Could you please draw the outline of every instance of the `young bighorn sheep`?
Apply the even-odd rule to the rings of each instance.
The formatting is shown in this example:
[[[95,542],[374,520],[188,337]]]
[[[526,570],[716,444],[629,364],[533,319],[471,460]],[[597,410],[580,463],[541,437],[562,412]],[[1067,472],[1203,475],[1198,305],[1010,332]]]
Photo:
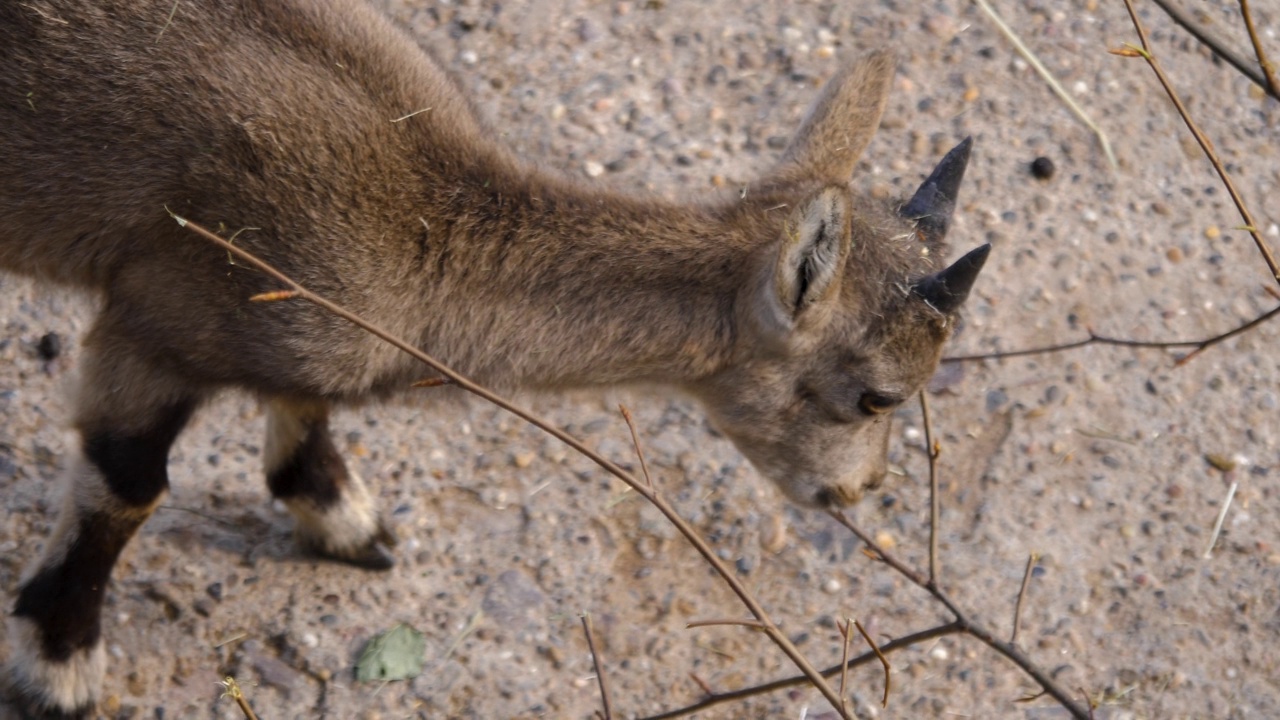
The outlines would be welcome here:
[[[481,382],[540,390],[655,382],[693,394],[753,464],[795,502],[811,506],[847,505],[882,481],[892,411],[931,376],[956,314],[986,257],[985,245],[943,270],[940,252],[970,148],[968,139],[951,151],[907,204],[896,206],[856,197],[848,186],[856,162],[877,128],[894,73],[891,56],[875,52],[845,66],[828,83],[779,162],[745,193],[698,205],[634,198],[539,171],[496,141],[463,94],[412,40],[358,0],[242,0],[174,5],[173,0],[26,0],[0,4],[0,268],[96,292],[102,309],[84,342],[74,422],[82,443],[67,472],[65,502],[43,555],[21,581],[9,628],[8,687],[19,705],[36,717],[83,717],[95,703],[105,664],[99,612],[114,562],[167,489],[166,457],[171,444],[200,403],[221,388],[242,388],[261,396],[268,409],[265,469],[269,490],[294,512],[300,541],[321,555],[376,569],[391,565],[390,540],[360,479],[345,466],[328,434],[330,407],[373,400],[405,388],[422,372],[409,359],[345,322],[303,303],[249,303],[249,296],[278,288],[177,226],[168,211],[219,229],[301,282],[422,347]]]

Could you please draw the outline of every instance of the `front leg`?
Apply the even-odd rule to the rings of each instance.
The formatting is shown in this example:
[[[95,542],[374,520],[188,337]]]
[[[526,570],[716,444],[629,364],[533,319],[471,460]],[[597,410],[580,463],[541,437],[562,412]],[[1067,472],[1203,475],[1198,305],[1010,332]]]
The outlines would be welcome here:
[[[349,469],[332,442],[328,425],[329,405],[321,401],[296,401],[273,399],[267,403],[267,428],[265,467],[268,486],[274,497],[284,502],[294,516],[296,535],[303,549],[321,556],[370,569],[385,570],[393,566],[394,560],[388,549],[395,544],[395,537],[382,522],[360,477]]]
[[[81,448],[64,480],[64,497],[57,523],[39,562],[24,575],[9,624],[11,654],[3,680],[8,692],[25,718],[60,719],[88,717],[96,704],[107,663],[101,635],[101,610],[112,569],[124,547],[158,504],[168,486],[166,466],[169,448],[196,406],[196,397],[117,345],[107,357],[95,343],[86,347],[86,369],[77,409]]]

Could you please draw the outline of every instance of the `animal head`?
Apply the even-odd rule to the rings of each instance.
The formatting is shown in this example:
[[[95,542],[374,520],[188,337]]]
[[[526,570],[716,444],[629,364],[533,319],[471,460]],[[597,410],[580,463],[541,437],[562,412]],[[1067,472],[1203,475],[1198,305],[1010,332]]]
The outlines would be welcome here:
[[[736,299],[742,355],[700,392],[715,422],[753,464],[798,504],[823,507],[850,505],[881,484],[885,473],[892,412],[919,391],[934,371],[959,310],[987,256],[989,244],[974,250],[949,267],[939,268],[943,244],[972,144],[967,138],[945,156],[908,202],[896,205],[866,201],[854,195],[848,184],[855,164],[876,129],[887,98],[894,64],[887,54],[873,54],[845,68],[826,87],[755,200],[739,203],[738,218],[753,234],[770,233],[776,238],[757,255],[753,280]]]

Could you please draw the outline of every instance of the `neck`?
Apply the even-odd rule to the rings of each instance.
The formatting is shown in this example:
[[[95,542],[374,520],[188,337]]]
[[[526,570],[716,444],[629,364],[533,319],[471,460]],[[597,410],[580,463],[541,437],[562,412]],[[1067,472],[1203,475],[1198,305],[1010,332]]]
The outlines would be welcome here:
[[[736,331],[735,304],[752,266],[753,249],[724,220],[727,208],[686,206],[630,198],[575,186],[565,181],[541,176],[482,173],[488,177],[459,185],[455,178],[451,195],[433,208],[429,249],[424,267],[430,276],[424,345],[437,348],[453,363],[479,379],[500,385],[546,389],[638,382],[686,384],[718,371],[734,351]]]

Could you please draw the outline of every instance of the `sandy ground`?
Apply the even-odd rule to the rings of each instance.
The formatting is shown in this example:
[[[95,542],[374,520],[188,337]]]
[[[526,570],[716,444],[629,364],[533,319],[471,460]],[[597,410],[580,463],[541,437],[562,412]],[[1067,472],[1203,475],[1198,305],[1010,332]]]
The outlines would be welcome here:
[[[897,49],[898,83],[880,133],[853,180],[864,191],[906,196],[944,150],[968,134],[977,140],[952,237],[958,251],[988,241],[995,246],[953,355],[1046,345],[1097,333],[1143,339],[1204,338],[1271,308],[1266,270],[1225,194],[1144,64],[1104,52],[1135,37],[1120,2],[1000,0],[995,5],[1110,136],[1121,166],[1110,169],[1097,143],[970,1],[786,2],[392,0],[388,10],[453,69],[512,145],[549,166],[597,182],[673,198],[735,192],[768,164],[838,59],[875,45]],[[577,615],[592,613],[620,717],[642,716],[699,699],[691,673],[721,691],[795,673],[759,634],[735,627],[685,629],[690,620],[745,616],[730,594],[654,511],[588,463],[481,402],[434,402],[345,413],[337,422],[357,468],[371,480],[401,539],[395,571],[375,575],[300,558],[291,547],[289,518],[272,507],[260,480],[261,416],[250,398],[230,395],[202,414],[172,453],[173,493],[126,553],[107,596],[106,629],[112,662],[103,714],[113,718],[240,718],[216,682],[233,672],[262,718],[589,718],[600,705]],[[943,582],[961,604],[1006,634],[1027,553],[1041,554],[1025,607],[1020,644],[1064,685],[1090,695],[1105,718],[1280,718],[1279,323],[1219,345],[1181,368],[1172,351],[1103,347],[953,367],[931,401],[943,447]],[[825,516],[790,508],[685,399],[639,394],[525,400],[611,457],[634,464],[617,402],[630,404],[663,493],[707,536],[815,664],[839,661],[838,617],[858,617],[881,642],[948,619],[923,593],[861,554],[858,543]],[[0,587],[8,598],[53,521],[67,416],[66,387],[91,310],[77,299],[0,277],[0,495]],[[1268,238],[1277,244],[1277,124],[1280,108],[1143,1],[1158,52],[1229,167]],[[1008,663],[971,639],[949,638],[896,654],[889,707],[880,709],[881,669],[867,666],[848,678],[859,717],[1066,717],[1050,700],[1019,701],[1036,687]],[[891,459],[904,475],[854,511],[857,521],[918,567],[926,563],[928,499],[920,415],[914,406],[899,412]],[[355,683],[351,667],[370,636],[401,621],[427,634],[426,671],[411,683]],[[833,717],[818,692],[799,688],[711,710],[704,718]],[[1234,1],[1195,2],[1216,31],[1247,49]],[[1280,57],[1280,6],[1254,2],[1264,38]],[[1240,483],[1213,554],[1204,551],[1230,481]],[[35,346],[50,331],[65,339],[62,355],[46,363]],[[1027,168],[1040,155],[1057,165],[1052,179],[1035,180]],[[1237,465],[1227,474],[1209,465],[1206,454]]]

